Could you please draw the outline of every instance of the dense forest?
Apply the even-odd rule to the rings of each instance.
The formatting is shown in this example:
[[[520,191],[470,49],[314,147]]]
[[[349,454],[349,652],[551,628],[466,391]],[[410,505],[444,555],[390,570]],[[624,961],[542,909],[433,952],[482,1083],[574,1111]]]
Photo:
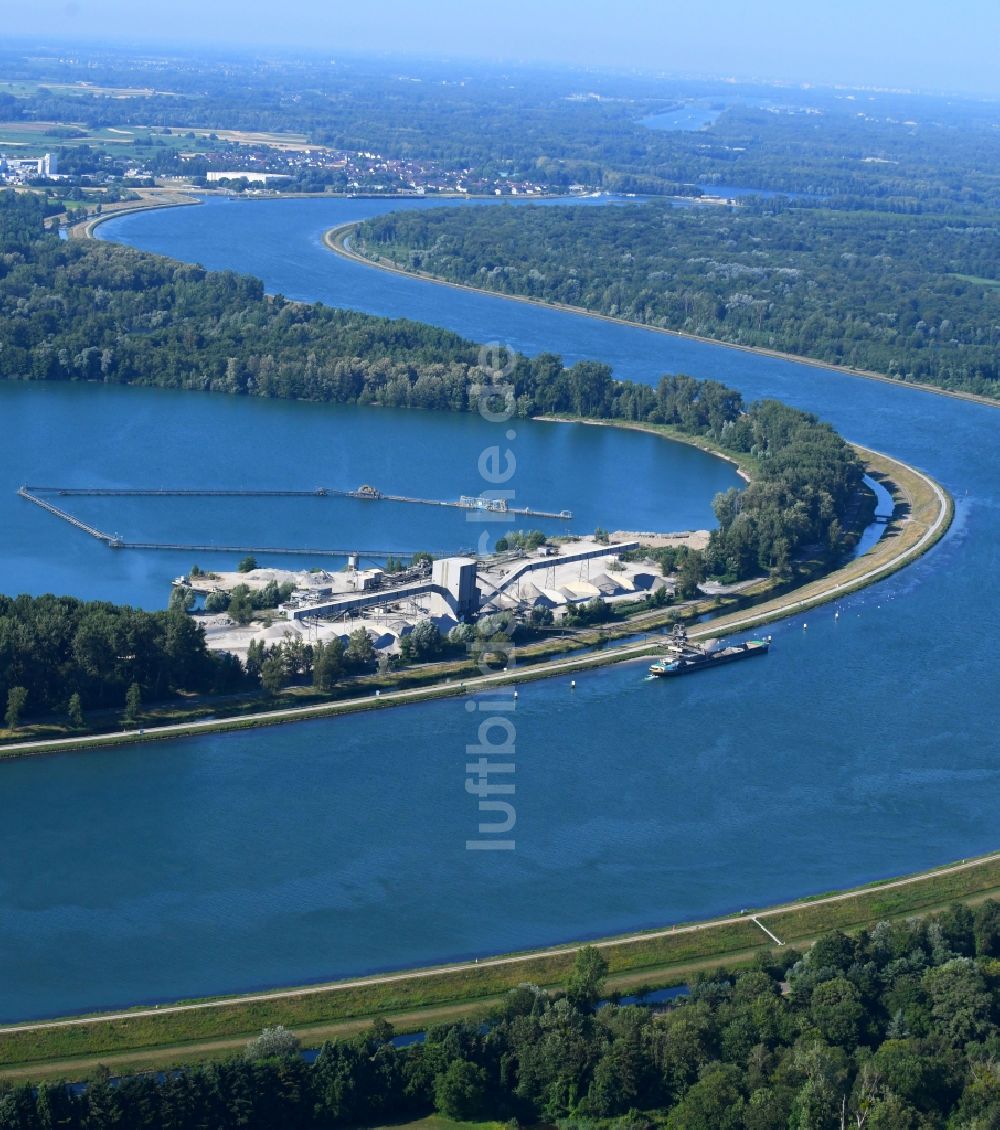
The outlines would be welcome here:
[[[488,1019],[434,1027],[422,1042],[398,1047],[385,1021],[355,1038],[325,1044],[312,1064],[301,1058],[295,1038],[279,1027],[250,1042],[244,1055],[226,1062],[116,1081],[100,1077],[79,1094],[57,1084],[0,1088],[0,1130],[104,1130],[113,1126],[138,1130],[277,1130],[378,1126],[421,1117],[435,1110],[455,1120],[504,1119],[512,1126],[614,1127],[618,1130],[842,1130],[847,1126],[872,1130],[987,1130],[1000,1124],[1000,903],[988,901],[972,909],[957,904],[935,918],[883,921],[854,938],[838,932],[823,935],[804,955],[787,948],[760,956],[750,969],[700,974],[686,994],[664,1009],[600,1002],[606,966],[597,948],[581,950],[564,993],[523,985],[511,991]]]
[[[718,437],[725,448],[751,456],[754,478],[743,491],[733,488],[715,498],[714,509],[719,525],[712,531],[705,559],[707,573],[736,581],[768,570],[778,576],[788,576],[793,560],[809,550],[836,562],[855,542],[859,515],[871,515],[863,500],[863,468],[857,456],[833,429],[813,417],[775,401],[762,401],[751,404],[746,412],[723,426]]]
[[[395,404],[428,401],[427,407],[443,406],[477,362],[478,348],[450,333],[427,326],[267,298],[259,280],[229,272],[214,272],[104,243],[64,241],[41,229],[43,204],[37,197],[0,192],[0,364],[6,379],[85,380],[191,388],[306,399]],[[426,379],[414,394],[411,389],[421,375]]]
[[[45,713],[68,716],[70,699],[77,695],[75,711],[126,705],[130,688],[135,684],[142,699],[162,699],[180,689],[195,692],[229,691],[243,685],[243,669],[235,657],[208,652],[202,628],[181,610],[150,612],[104,602],[85,602],[69,597],[21,595],[14,599],[0,595],[0,710],[11,703],[11,692],[21,687],[25,694],[14,694],[18,716]]]
[[[831,209],[785,200],[751,200],[737,208],[711,207],[677,208],[658,203],[607,208],[511,207],[417,211],[375,217],[360,226],[352,245],[362,253],[488,290],[579,306],[615,317],[743,345],[769,348],[881,373],[896,378],[1000,398],[1000,222],[997,218],[959,219]]]

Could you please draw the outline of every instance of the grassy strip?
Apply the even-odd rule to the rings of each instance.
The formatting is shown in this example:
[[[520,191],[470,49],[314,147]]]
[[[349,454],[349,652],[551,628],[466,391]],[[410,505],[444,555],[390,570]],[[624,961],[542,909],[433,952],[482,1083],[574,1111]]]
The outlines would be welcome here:
[[[972,900],[994,894],[1000,886],[1000,858],[993,858],[967,870],[949,872],[927,881],[886,889],[879,884],[860,892],[852,898],[834,902],[819,903],[785,912],[779,911],[759,915],[770,929],[785,943],[810,939],[831,929],[852,930],[862,928],[880,920],[926,912],[948,905],[951,901]]]
[[[576,951],[564,950],[544,953],[502,966],[469,964],[456,971],[386,983],[376,981],[344,989],[335,988],[299,997],[280,996],[246,1003],[237,999],[223,1006],[180,1012],[137,1016],[59,1028],[40,1028],[0,1035],[0,1065],[4,1066],[56,1057],[101,1054],[231,1036],[246,1037],[269,1025],[281,1024],[297,1027],[333,1020],[354,1019],[493,998],[526,981],[549,986],[562,985],[572,967]],[[606,952],[614,973],[683,962],[756,945],[763,936],[751,922],[743,921],[705,931],[673,934],[634,943],[611,944]]]
[[[250,1000],[237,998],[176,1012],[143,1011],[111,1019],[94,1018],[72,1026],[42,1025],[19,1031],[0,1031],[0,1075],[41,1073],[49,1060],[58,1071],[74,1060],[127,1056],[132,1067],[153,1053],[172,1062],[230,1050],[265,1026],[281,1023],[318,1038],[349,1030],[375,1016],[387,1016],[405,1028],[430,1022],[426,1010],[440,1010],[440,1018],[485,1011],[507,990],[526,981],[550,987],[563,985],[575,959],[575,946],[504,959],[503,964],[471,963],[438,971],[420,971],[389,981],[377,979],[325,987],[298,996],[280,992]],[[857,929],[884,918],[926,913],[956,900],[979,900],[1000,890],[1000,854],[891,885],[882,882],[858,890],[758,912],[759,916],[784,943],[803,944],[830,929]],[[745,962],[773,945],[759,926],[747,915],[598,943],[609,962],[612,989],[678,983],[697,969]]]

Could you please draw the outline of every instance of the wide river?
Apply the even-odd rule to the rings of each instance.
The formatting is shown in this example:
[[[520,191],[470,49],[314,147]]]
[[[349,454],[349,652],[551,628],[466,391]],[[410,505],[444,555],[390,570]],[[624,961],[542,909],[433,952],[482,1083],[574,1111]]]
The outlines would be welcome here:
[[[0,1014],[9,1019],[308,981],[658,925],[893,875],[997,848],[1000,754],[997,672],[1000,466],[996,409],[388,274],[337,258],[321,246],[322,231],[336,223],[387,209],[383,201],[224,203],[136,215],[105,224],[101,235],[206,265],[250,271],[286,296],[431,321],[478,340],[610,361],[619,375],[651,382],[666,370],[720,378],[751,397],[774,396],[821,414],[848,436],[925,468],[955,494],[957,519],[945,542],[901,574],[840,604],[778,626],[767,661],[675,683],[648,682],[640,665],[622,664],[581,678],[526,684],[516,709],[516,851],[468,851],[480,816],[466,787],[466,745],[475,741],[477,720],[457,700],[356,717],[127,749],[0,764]],[[194,483],[213,477],[280,486],[369,482],[447,497],[467,489],[488,425],[475,421],[129,390],[0,386],[6,416],[5,490],[21,481]],[[710,493],[729,471],[657,444],[596,429],[517,424],[518,499],[543,507],[575,509],[582,529],[617,520],[646,527],[703,522]],[[59,589],[161,603],[168,562],[153,555],[115,555],[17,499],[5,500],[4,588]],[[387,506],[373,535],[449,546],[465,522]],[[325,510],[285,520],[300,544],[336,544],[337,531],[360,537],[367,530],[328,501]],[[183,515],[149,504],[103,517],[153,533],[181,527]]]

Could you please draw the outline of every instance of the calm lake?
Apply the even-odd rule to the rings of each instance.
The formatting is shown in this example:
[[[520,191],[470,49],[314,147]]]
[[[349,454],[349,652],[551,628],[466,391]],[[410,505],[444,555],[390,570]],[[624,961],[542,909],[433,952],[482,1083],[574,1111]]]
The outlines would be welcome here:
[[[575,515],[569,522],[522,517],[486,528],[478,515],[460,509],[331,498],[202,498],[52,497],[51,501],[95,527],[130,540],[177,544],[452,552],[476,544],[481,532],[540,527],[548,531],[590,533],[598,526],[641,530],[705,528],[715,523],[710,503],[716,492],[741,483],[732,465],[694,449],[644,433],[514,420],[514,439],[476,414],[422,413],[110,386],[0,383],[0,411],[12,430],[0,456],[0,520],[7,535],[0,559],[0,592],[56,592],[165,608],[171,579],[194,565],[235,568],[239,555],[112,550],[17,496],[20,483],[77,487],[173,487],[197,489],[352,489],[369,482],[390,493],[451,500],[489,488],[477,468],[482,450],[498,444],[515,453],[514,505]],[[343,567],[344,561],[277,554],[259,557],[262,564]]]
[[[122,218],[103,226],[101,235],[205,264],[251,271],[284,295],[431,321],[479,340],[610,361],[620,376],[652,381],[668,370],[734,383],[749,397],[774,396],[819,413],[849,437],[906,459],[935,475],[957,498],[957,522],[941,546],[899,575],[846,601],[774,627],[775,647],[766,660],[665,684],[647,681],[642,664],[620,665],[570,682],[561,678],[522,687],[516,711],[516,851],[467,852],[480,817],[465,787],[466,746],[476,740],[476,721],[457,700],[364,716],[108,752],[0,764],[0,934],[4,941],[0,1012],[9,1019],[315,980],[663,924],[906,872],[997,847],[1000,757],[995,651],[1000,619],[990,586],[1000,564],[999,412],[992,408],[388,274],[339,259],[323,248],[320,235],[334,223],[387,209],[387,202],[356,200],[213,204]],[[12,497],[17,483],[71,476],[86,482],[202,482],[209,477],[274,485],[403,484],[445,497],[471,488],[481,422],[414,413],[396,423],[388,414],[95,387],[0,387],[12,434],[58,426],[58,442],[6,452],[5,541],[3,586],[161,597],[165,560],[113,554]],[[535,505],[573,508],[585,529],[612,516],[653,528],[689,504],[701,514],[723,468],[700,462],[683,488],[664,463],[672,449],[597,429],[518,424],[518,497]],[[422,508],[377,513],[379,530],[452,541],[451,517],[434,533]],[[284,529],[321,545],[337,535],[320,523],[344,521],[332,502],[301,531],[290,516]],[[123,527],[181,520],[147,503],[121,519]],[[139,443],[167,420],[171,445]]]

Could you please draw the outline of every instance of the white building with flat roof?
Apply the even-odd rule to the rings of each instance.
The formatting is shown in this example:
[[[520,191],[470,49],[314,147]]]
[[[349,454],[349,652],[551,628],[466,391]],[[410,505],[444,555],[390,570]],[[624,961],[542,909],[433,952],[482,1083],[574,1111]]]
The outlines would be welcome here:
[[[292,179],[291,174],[274,173],[240,170],[232,170],[230,171],[210,171],[206,173],[206,180],[210,183],[216,183],[222,181],[229,181],[244,180],[250,183],[262,184],[279,183],[288,181]]]

